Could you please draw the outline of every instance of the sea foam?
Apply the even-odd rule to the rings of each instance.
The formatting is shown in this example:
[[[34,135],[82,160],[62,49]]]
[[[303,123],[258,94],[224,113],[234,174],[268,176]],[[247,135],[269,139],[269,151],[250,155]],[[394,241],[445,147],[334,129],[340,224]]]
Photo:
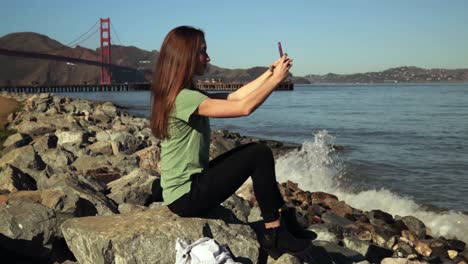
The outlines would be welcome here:
[[[345,162],[337,158],[336,154],[330,146],[333,145],[334,137],[328,134],[327,130],[320,130],[314,136],[314,141],[308,141],[304,142],[300,150],[293,151],[279,158],[276,163],[277,180],[280,182],[290,180],[298,184],[299,188],[312,192],[317,191],[321,191],[331,193],[355,208],[367,211],[377,209],[387,212],[395,216],[397,215],[402,216],[412,215],[422,220],[431,231],[433,236],[443,236],[446,238],[457,238],[468,243],[468,216],[456,211],[451,211],[440,213],[427,210],[422,207],[409,197],[389,191],[383,186],[379,189],[371,189],[360,191],[353,191],[346,182],[345,174],[346,170]]]

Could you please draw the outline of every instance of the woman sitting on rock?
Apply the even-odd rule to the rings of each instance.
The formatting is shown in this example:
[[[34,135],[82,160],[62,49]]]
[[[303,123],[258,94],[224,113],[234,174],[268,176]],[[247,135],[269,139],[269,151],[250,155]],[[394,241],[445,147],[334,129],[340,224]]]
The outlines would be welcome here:
[[[195,75],[203,75],[210,61],[208,54],[203,31],[187,26],[180,26],[169,32],[162,45],[156,67],[152,90],[151,128],[156,137],[162,139],[161,148],[161,185],[163,189],[163,199],[171,211],[182,217],[198,217],[214,207],[218,206],[229,197],[251,176],[255,195],[259,205],[265,225],[265,231],[260,243],[276,259],[283,253],[300,254],[311,244],[309,240],[298,238],[301,234],[295,218],[284,209],[280,214],[280,208],[285,208],[283,199],[277,186],[273,156],[271,151],[267,146],[260,144],[248,144],[233,149],[209,162],[210,130],[209,117],[228,118],[247,116],[254,112],[267,98],[278,84],[287,77],[292,61],[286,54],[272,64],[269,70],[256,79],[232,93],[224,93],[208,94],[195,88],[193,79]]]

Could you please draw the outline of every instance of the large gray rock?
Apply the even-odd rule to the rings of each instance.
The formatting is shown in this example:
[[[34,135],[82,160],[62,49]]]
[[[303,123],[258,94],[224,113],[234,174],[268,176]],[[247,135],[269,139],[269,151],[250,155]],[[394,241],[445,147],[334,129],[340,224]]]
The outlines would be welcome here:
[[[0,166],[0,190],[6,190],[10,192],[15,192],[19,190],[33,190],[37,189],[36,181],[31,177],[12,165],[7,164],[6,166],[2,168]]]
[[[33,169],[37,170],[41,170],[45,168],[45,164],[39,155],[38,156],[31,144],[20,148],[14,149],[7,153],[2,157],[0,159],[0,167],[1,167],[7,164],[10,164],[22,170],[25,168]]]
[[[204,236],[203,232],[204,226],[208,225],[215,240],[222,245],[228,245],[235,257],[250,259],[254,263],[258,258],[258,250],[259,246],[254,233],[248,225],[228,225],[221,220],[216,220],[196,218],[182,218],[170,212],[167,207],[131,214],[125,214],[110,216],[89,217],[77,218],[68,220],[62,224],[61,228],[68,245],[80,264],[95,263],[175,263],[175,242],[177,238],[194,241]]]
[[[10,150],[14,148],[19,148],[28,145],[32,140],[32,138],[26,134],[16,133],[7,138],[3,144],[4,149],[8,149],[8,151]],[[8,152],[7,151],[3,151],[6,152]]]
[[[344,246],[361,254],[366,257],[366,259],[372,263],[381,263],[382,259],[390,257],[393,255],[393,251],[383,247],[364,241],[351,237],[344,237],[343,242]]]
[[[93,144],[88,146],[87,149],[89,151],[91,156],[106,155],[113,155],[113,152],[112,145],[110,142],[102,141],[98,141]]]
[[[105,156],[99,156],[95,157],[87,155],[82,155],[76,159],[71,165],[75,167],[77,171],[81,171],[84,175],[88,174],[88,172],[103,171],[114,171],[114,168],[112,168],[111,164]]]
[[[47,188],[62,191],[67,194],[66,200],[64,198],[62,211],[69,213],[72,213],[76,216],[105,215],[113,214],[118,212],[117,205],[106,197],[103,193],[106,187],[91,178],[82,176],[64,173],[60,173],[52,176],[47,182]]]
[[[33,256],[44,257],[50,254],[50,249],[54,240],[58,235],[57,219],[53,210],[41,204],[18,200],[13,200],[8,202],[0,208],[0,234],[2,238],[0,242],[1,247],[19,253],[29,256]]]
[[[160,159],[160,148],[154,145],[151,146],[138,151],[135,153],[139,158],[139,167],[143,169],[147,169],[152,170],[158,172],[160,172],[160,167],[159,163]]]
[[[343,236],[343,228],[335,224],[327,223],[323,223],[325,224],[316,224],[310,225],[307,229],[316,233],[317,235],[317,240],[327,241],[335,243],[339,243],[342,240]]]
[[[82,131],[58,131],[54,134],[57,136],[58,140],[58,145],[63,145],[68,143],[73,144],[79,145],[82,144],[85,139],[85,133]]]
[[[312,242],[315,247],[324,249],[326,251],[336,264],[343,264],[358,263],[366,260],[366,258],[360,253],[345,247],[339,246],[338,244],[330,242],[317,240]],[[328,262],[323,262],[317,257],[317,263],[330,263]],[[324,256],[319,256],[322,257]]]
[[[56,149],[47,149],[41,156],[42,160],[53,169],[59,171],[66,169],[74,160],[75,158],[73,154],[65,150],[63,150],[55,148]]]
[[[413,216],[404,216],[406,217],[397,218],[397,220],[401,220],[408,228],[408,230],[409,230],[416,234],[419,239],[424,239],[426,235],[426,229],[425,225],[422,221],[417,218]]]
[[[33,145],[35,151],[40,155],[46,151],[48,149],[57,147],[57,143],[58,139],[54,134],[45,134],[47,135],[42,135],[38,137],[34,138],[32,145]]]
[[[127,174],[131,172],[139,167],[139,160],[137,155],[135,154],[131,155],[127,155],[117,154],[119,155],[115,155],[107,157],[108,162],[110,163],[112,168],[116,171],[120,172],[122,174]]]
[[[139,150],[146,148],[148,146],[147,143],[140,138],[136,137],[128,132],[122,131],[113,131],[109,133],[110,135],[110,139],[111,141],[116,143],[118,147],[119,152],[126,154],[132,154]]]
[[[56,130],[56,127],[52,124],[44,122],[35,122],[24,120],[23,122],[16,127],[17,131],[20,133],[26,134],[32,137],[53,132],[57,131]]]
[[[152,185],[154,181],[157,177],[150,174],[140,169],[137,169],[126,175],[117,180],[111,182],[107,184],[111,192],[107,196],[119,204],[127,203],[139,205],[144,205],[149,202],[152,196]]]

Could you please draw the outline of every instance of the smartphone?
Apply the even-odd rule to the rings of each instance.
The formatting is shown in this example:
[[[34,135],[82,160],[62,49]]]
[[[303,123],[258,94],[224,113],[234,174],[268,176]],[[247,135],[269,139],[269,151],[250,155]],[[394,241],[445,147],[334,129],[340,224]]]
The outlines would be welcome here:
[[[283,52],[281,42],[278,42],[278,48],[280,57],[284,56],[283,55]]]

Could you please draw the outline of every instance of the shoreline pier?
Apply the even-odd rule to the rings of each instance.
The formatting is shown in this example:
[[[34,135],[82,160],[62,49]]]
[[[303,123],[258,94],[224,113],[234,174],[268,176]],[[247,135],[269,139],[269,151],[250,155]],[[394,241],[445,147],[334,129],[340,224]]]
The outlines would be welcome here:
[[[22,85],[6,86],[0,87],[0,92],[25,93],[39,93],[84,92],[115,92],[138,91],[149,91],[151,88],[151,83],[120,83],[116,84],[89,84],[67,85],[55,85],[51,84],[37,85]],[[196,82],[196,88],[207,91],[235,91],[241,87],[246,83],[240,82],[231,82],[227,83],[223,82]],[[277,91],[292,91],[294,88],[294,83],[290,81],[282,82],[279,86],[274,89]]]

